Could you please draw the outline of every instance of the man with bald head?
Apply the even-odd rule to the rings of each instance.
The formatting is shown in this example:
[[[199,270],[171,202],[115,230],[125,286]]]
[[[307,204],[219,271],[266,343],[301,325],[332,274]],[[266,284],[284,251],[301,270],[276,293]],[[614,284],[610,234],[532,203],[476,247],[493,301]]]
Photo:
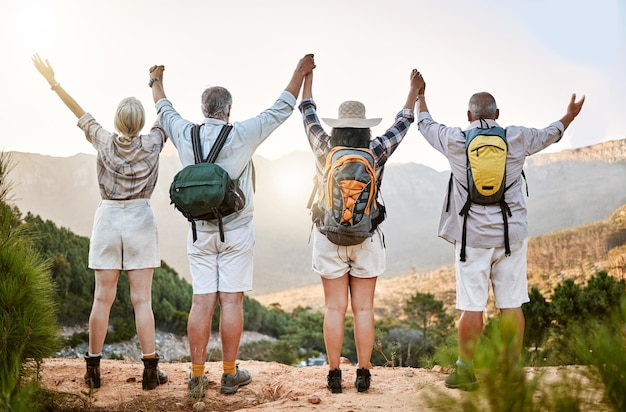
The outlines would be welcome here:
[[[575,93],[571,96],[565,115],[559,120],[542,129],[511,126],[505,128],[507,146],[505,187],[504,200],[510,210],[508,217],[508,251],[505,244],[503,210],[498,203],[486,205],[471,203],[464,229],[464,217],[461,212],[468,201],[468,162],[466,154],[465,131],[477,128],[489,128],[498,127],[499,110],[493,96],[486,92],[475,93],[469,100],[467,115],[469,126],[465,130],[459,127],[447,127],[434,121],[428,110],[425,99],[425,83],[423,77],[418,102],[419,111],[418,120],[419,131],[433,147],[447,157],[451,170],[450,189],[444,203],[438,235],[455,245],[456,295],[456,308],[462,312],[458,325],[458,357],[455,370],[445,381],[447,387],[473,391],[479,387],[474,374],[473,360],[476,344],[483,329],[483,314],[488,301],[490,283],[493,289],[496,307],[500,310],[504,342],[511,342],[510,352],[515,363],[518,359],[522,346],[525,322],[521,305],[529,301],[527,278],[527,210],[523,192],[522,170],[526,157],[538,152],[561,139],[565,130],[579,113],[584,102],[584,96],[577,102]]]

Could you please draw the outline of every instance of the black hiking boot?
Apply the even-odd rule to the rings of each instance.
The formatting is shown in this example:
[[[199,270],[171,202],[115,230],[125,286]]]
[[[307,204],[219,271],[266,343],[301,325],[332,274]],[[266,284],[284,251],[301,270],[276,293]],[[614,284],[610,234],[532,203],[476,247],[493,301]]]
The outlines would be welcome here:
[[[341,370],[337,368],[328,372],[327,383],[327,388],[333,393],[342,393],[342,388],[341,384],[342,380],[342,375]]]
[[[100,364],[101,356],[91,357],[86,353],[84,358],[86,362],[86,372],[84,376],[84,381],[89,388],[94,389],[100,388],[101,384],[100,371]]]
[[[144,368],[142,380],[142,390],[151,390],[162,384],[168,382],[168,376],[166,372],[159,369],[158,364],[160,358],[157,354],[155,358],[141,358],[144,364]]]
[[[363,368],[359,368],[356,372],[355,386],[358,392],[364,392],[368,390],[370,386],[371,377],[369,369]]]

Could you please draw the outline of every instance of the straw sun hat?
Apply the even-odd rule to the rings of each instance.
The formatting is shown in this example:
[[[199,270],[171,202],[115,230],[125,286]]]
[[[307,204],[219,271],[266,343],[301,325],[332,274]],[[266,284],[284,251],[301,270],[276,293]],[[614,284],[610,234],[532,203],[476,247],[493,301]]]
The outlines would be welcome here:
[[[381,122],[382,118],[375,118],[367,119],[365,113],[365,106],[360,101],[345,101],[338,107],[338,119],[325,118],[321,118],[326,124],[334,128],[369,128],[377,125]]]

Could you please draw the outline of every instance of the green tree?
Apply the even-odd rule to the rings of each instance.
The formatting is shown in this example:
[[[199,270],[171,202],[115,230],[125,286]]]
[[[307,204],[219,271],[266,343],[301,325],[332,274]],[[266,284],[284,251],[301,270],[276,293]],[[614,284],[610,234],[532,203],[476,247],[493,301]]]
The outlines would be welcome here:
[[[442,342],[453,325],[454,317],[446,312],[443,301],[436,300],[433,294],[417,292],[407,300],[404,308],[404,312],[407,318],[407,324],[421,332],[421,344],[418,352],[420,356],[432,355],[436,346]]]
[[[524,347],[533,347],[537,351],[539,347],[543,345],[548,336],[552,317],[551,309],[550,305],[543,296],[537,287],[532,287],[530,293],[530,302],[522,306],[522,308],[525,318]]]
[[[40,410],[24,378],[28,371],[27,364],[32,361],[38,362],[52,353],[58,348],[56,314],[54,302],[54,285],[50,277],[49,264],[41,255],[34,250],[29,233],[21,221],[19,211],[6,202],[10,186],[7,179],[11,164],[11,157],[1,152],[0,157],[0,410]]]

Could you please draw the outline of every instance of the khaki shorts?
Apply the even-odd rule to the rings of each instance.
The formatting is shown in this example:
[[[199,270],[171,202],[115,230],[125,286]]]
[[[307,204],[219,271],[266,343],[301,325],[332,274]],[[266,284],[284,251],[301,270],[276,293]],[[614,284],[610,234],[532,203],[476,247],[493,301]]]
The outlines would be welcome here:
[[[488,249],[466,247],[466,261],[462,263],[459,259],[461,244],[457,243],[455,248],[456,260],[456,308],[465,311],[484,311],[488,303],[490,283],[492,284],[496,307],[500,309],[518,308],[524,303],[529,302],[527,275],[527,239],[511,245],[511,256],[505,256],[505,247],[487,248]]]
[[[189,232],[187,242],[187,249],[190,267],[190,273],[192,281],[193,294],[203,294],[221,292],[244,292],[252,290],[253,278],[253,250],[255,242],[254,226],[249,224],[239,228],[225,232],[224,242],[221,241],[219,232],[197,231],[197,241],[193,241],[191,229]]]
[[[90,241],[89,256],[89,268],[96,270],[106,270],[110,269],[123,270],[131,270],[160,267],[160,260],[157,225],[149,199],[135,199],[126,201],[102,200],[95,213],[93,230]]]
[[[378,228],[371,238],[366,240],[359,245],[349,246],[339,246],[329,241],[326,236],[314,227],[312,266],[314,272],[327,279],[335,279],[341,277],[347,273],[351,276],[362,278],[372,278],[380,276],[384,273],[386,266],[386,256],[381,232]]]

